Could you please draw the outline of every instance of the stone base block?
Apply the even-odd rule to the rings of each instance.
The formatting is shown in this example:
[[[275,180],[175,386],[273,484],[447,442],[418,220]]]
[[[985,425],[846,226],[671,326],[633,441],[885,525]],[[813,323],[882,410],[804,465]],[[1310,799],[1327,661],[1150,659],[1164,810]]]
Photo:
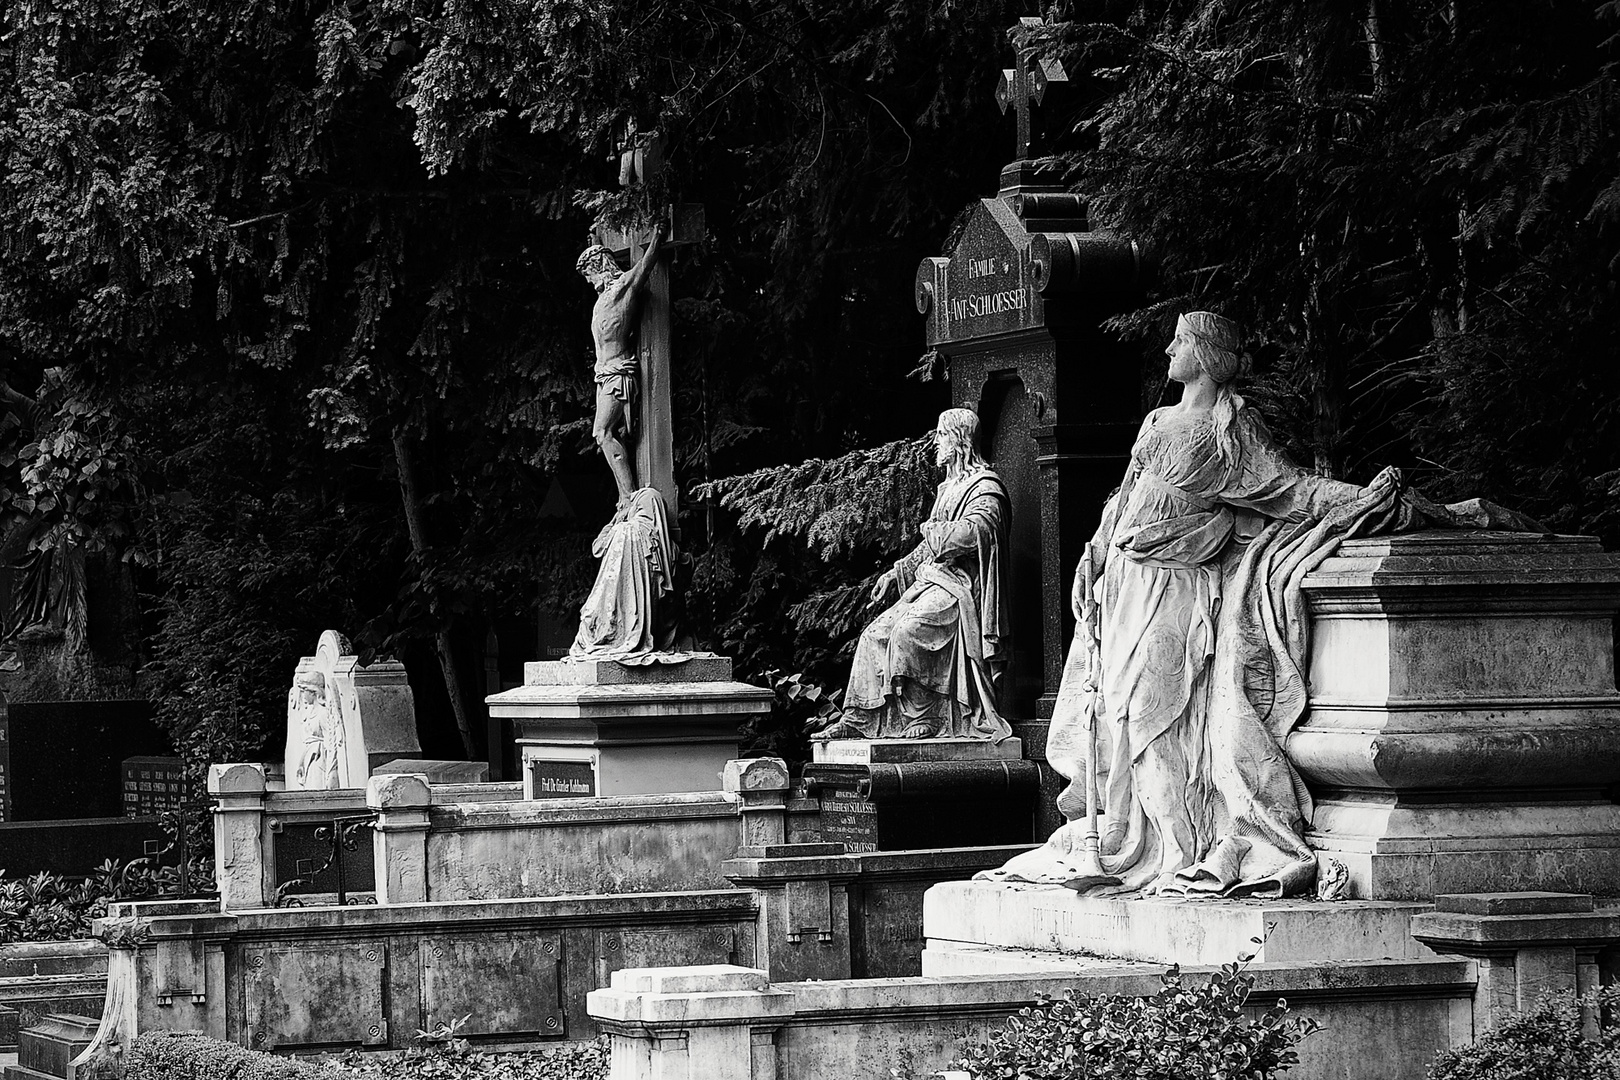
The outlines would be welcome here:
[[[813,762],[835,764],[897,764],[933,762],[1023,760],[1022,741],[1015,737],[1009,737],[998,742],[967,738],[891,739],[841,739],[812,742]]]
[[[1151,967],[1143,962],[1031,949],[1019,949],[945,941],[932,941],[925,947],[922,957],[922,974],[931,977],[950,977],[1047,973],[1054,975],[1071,975],[1104,970],[1115,972],[1136,966]],[[1161,971],[1161,965],[1154,964],[1150,970]]]
[[[100,1023],[99,1019],[71,1014],[49,1014],[19,1033],[17,1064],[24,1070],[57,1078],[68,1077],[68,1064],[89,1046]]]
[[[1340,860],[1350,873],[1350,896],[1386,899],[1424,899],[1441,894],[1529,890],[1610,894],[1620,891],[1620,807],[1605,800],[1543,802],[1507,801],[1492,803],[1433,801],[1355,793],[1328,793],[1318,800],[1307,842],[1323,856]]]
[[[979,948],[1201,965],[1218,965],[1251,955],[1260,962],[1419,959],[1434,955],[1409,936],[1410,917],[1430,908],[1427,904],[1382,901],[1234,900],[1156,897],[1124,899],[1084,897],[1061,887],[1023,887],[994,882],[962,881],[933,885],[924,897],[923,928],[928,950],[937,958],[950,953],[955,973],[1005,971],[1006,956],[991,961]],[[985,956],[984,967],[963,967],[975,955]]]
[[[738,729],[741,722],[769,711],[773,695],[768,689],[731,681],[730,658],[696,655],[680,664],[623,665],[613,661],[545,662],[525,664],[526,685],[487,698],[492,718],[512,720],[523,765],[524,795],[529,799],[720,791],[725,764],[738,756]]]

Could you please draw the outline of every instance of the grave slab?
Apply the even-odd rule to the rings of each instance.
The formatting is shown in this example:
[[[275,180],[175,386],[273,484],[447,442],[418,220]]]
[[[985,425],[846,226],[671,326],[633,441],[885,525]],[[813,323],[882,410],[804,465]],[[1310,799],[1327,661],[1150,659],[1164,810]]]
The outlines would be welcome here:
[[[925,974],[931,974],[929,957],[953,953],[953,973],[1007,971],[1001,956],[993,966],[963,968],[961,953],[1007,950],[1183,964],[1224,964],[1251,955],[1260,962],[1426,959],[1435,955],[1409,936],[1411,916],[1431,909],[1429,904],[1390,901],[1242,900],[1167,897],[1105,898],[1083,896],[1060,886],[1015,886],[997,882],[964,881],[935,884],[924,897]]]

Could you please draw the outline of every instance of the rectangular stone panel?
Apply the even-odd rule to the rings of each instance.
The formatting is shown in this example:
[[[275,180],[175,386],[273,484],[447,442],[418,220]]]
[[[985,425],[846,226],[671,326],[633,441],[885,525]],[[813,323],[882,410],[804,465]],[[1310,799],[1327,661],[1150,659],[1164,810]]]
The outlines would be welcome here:
[[[356,1046],[380,1047],[388,1044],[388,1026],[384,998],[388,952],[385,942],[302,941],[293,946],[255,945],[243,949],[246,1015],[251,1048],[264,1051]]]
[[[429,1031],[465,1017],[469,1019],[457,1032],[464,1037],[487,1036],[504,1038],[562,1036],[565,1032],[560,976],[562,950],[560,934],[487,934],[474,937],[435,937],[421,941],[421,1028]]]
[[[696,924],[663,928],[605,930],[597,932],[597,987],[608,987],[612,972],[622,969],[672,967],[712,964],[752,963],[752,956],[737,959],[737,929],[731,925]]]

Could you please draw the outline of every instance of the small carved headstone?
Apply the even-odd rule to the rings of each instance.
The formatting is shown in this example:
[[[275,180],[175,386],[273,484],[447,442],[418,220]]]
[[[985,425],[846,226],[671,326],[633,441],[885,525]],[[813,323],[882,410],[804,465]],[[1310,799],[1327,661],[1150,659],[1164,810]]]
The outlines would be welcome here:
[[[300,658],[288,699],[285,773],[288,790],[313,790],[363,787],[375,767],[397,758],[420,756],[420,746],[415,729],[414,700],[403,665],[389,659],[361,666],[347,637],[330,629],[322,634],[314,655]]]

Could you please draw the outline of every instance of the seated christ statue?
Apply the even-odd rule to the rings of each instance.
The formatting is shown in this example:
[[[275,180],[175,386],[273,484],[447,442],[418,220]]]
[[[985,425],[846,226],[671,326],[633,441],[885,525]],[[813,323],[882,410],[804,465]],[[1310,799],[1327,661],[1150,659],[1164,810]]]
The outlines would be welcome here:
[[[1006,567],[1009,499],[1003,483],[975,449],[979,418],[970,410],[950,409],[940,415],[936,431],[936,461],[947,471],[928,519],[921,526],[922,542],[880,577],[872,592],[873,602],[895,601],[864,629],[857,646],[841,719],[814,737],[821,739],[963,737],[999,741],[1012,733],[997,707],[997,688],[1009,654]]]

